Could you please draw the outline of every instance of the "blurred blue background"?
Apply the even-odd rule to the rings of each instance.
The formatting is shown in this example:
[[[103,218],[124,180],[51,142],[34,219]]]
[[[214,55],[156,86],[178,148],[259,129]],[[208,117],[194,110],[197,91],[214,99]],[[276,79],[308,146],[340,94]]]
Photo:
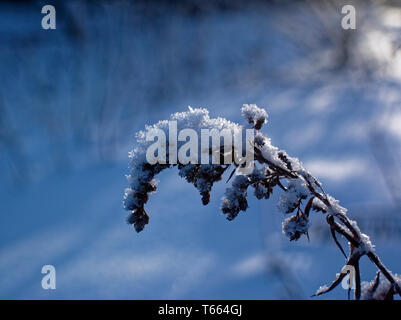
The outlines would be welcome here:
[[[401,142],[401,1],[212,1],[189,0],[183,1],[40,1],[1,2],[0,7],[0,69],[0,299],[308,299],[321,285],[330,283],[345,261],[331,239],[323,215],[314,214],[309,243],[305,237],[294,243],[281,234],[282,216],[276,208],[278,193],[269,200],[258,201],[249,194],[249,209],[229,223],[220,212],[220,200],[226,187],[224,181],[215,185],[209,206],[202,206],[199,193],[172,170],[161,173],[158,192],[150,198],[147,207],[151,219],[144,231],[138,234],[126,223],[122,200],[128,169],[128,153],[135,145],[135,132],[188,106],[209,108],[211,117],[222,116],[241,123],[240,108],[244,103],[255,103],[269,111],[269,121],[262,131],[272,138],[273,144],[300,158],[308,169],[324,183],[325,189],[349,209],[349,216],[359,221],[362,231],[370,235],[384,263],[395,272],[401,273],[401,176],[400,172]],[[57,274],[57,290],[43,290],[41,268],[47,264],[55,265]],[[344,4],[354,4],[357,13],[356,30],[343,30],[341,9]],[[57,30],[43,30],[41,9],[47,3],[56,7]],[[372,280],[376,271],[365,258],[362,264],[362,280]],[[340,287],[325,296],[313,299],[346,299],[348,293]]]

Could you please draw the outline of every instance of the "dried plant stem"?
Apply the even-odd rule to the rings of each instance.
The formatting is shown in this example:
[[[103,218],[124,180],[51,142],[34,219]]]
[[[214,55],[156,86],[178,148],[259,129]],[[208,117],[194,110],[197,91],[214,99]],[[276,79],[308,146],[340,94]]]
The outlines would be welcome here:
[[[242,211],[246,211],[248,207],[247,197],[248,187],[253,188],[256,199],[268,199],[276,186],[284,191],[277,207],[285,214],[293,213],[282,222],[283,233],[291,240],[298,240],[302,235],[306,235],[309,241],[309,216],[311,210],[326,214],[326,220],[335,243],[346,259],[346,263],[337,277],[329,287],[325,286],[320,288],[315,295],[323,294],[332,290],[350,273],[350,282],[355,281],[354,299],[367,298],[393,299],[396,294],[401,295],[400,280],[397,274],[393,275],[379,259],[368,236],[361,232],[356,222],[348,218],[346,209],[339,205],[338,201],[326,193],[319,181],[308,172],[297,158],[290,157],[284,150],[280,150],[271,144],[271,140],[259,131],[268,116],[265,110],[253,105],[244,105],[240,112],[251,128],[257,132],[246,145],[246,157],[243,156],[243,146],[231,146],[231,152],[226,152],[226,146],[212,147],[209,151],[209,155],[220,155],[220,164],[203,164],[182,162],[170,164],[165,162],[167,155],[164,149],[165,157],[162,162],[151,164],[147,158],[151,140],[145,138],[149,130],[169,130],[170,126],[167,121],[161,121],[151,126],[147,126],[146,132],[141,131],[138,135],[139,146],[130,153],[131,163],[131,173],[127,177],[131,186],[124,191],[124,207],[131,212],[127,219],[128,223],[132,224],[139,233],[150,220],[144,208],[150,194],[155,192],[157,188],[155,176],[163,170],[176,165],[180,175],[197,188],[204,205],[209,204],[211,191],[214,183],[221,180],[224,172],[229,168],[234,169],[226,181],[233,179],[222,200],[221,210],[228,220],[233,220]],[[202,108],[196,109],[189,108],[187,112],[173,114],[170,118],[181,128],[195,128],[202,133],[203,128],[220,130],[224,128],[233,134],[242,130],[242,126],[221,118],[211,119],[207,110]],[[376,280],[369,284],[361,284],[359,259],[365,254],[378,269]],[[349,251],[347,255],[338,239],[339,234],[349,242]],[[233,159],[244,158],[245,162],[235,163],[233,167],[229,163],[222,165],[227,156]],[[378,286],[380,272],[388,281]],[[249,161],[248,150],[252,156]],[[239,169],[251,169],[246,172]],[[261,166],[254,166],[257,161]],[[240,173],[233,178],[234,173]],[[306,206],[301,202],[306,201]]]
[[[327,207],[329,212],[326,219],[332,232],[333,238],[342,253],[346,255],[340,244],[335,236],[335,232],[339,233],[347,239],[350,243],[350,253],[346,265],[352,265],[355,269],[355,280],[356,284],[355,293],[355,299],[360,299],[361,293],[361,280],[360,275],[359,260],[363,255],[367,255],[372,262],[388,280],[392,285],[393,294],[398,293],[401,297],[401,289],[391,273],[386,266],[382,263],[377,254],[370,250],[366,250],[363,245],[363,240],[361,237],[361,233],[357,231],[348,217],[341,212],[336,211],[322,187],[320,183],[313,176],[309,175],[302,177],[306,182],[312,195],[322,201]],[[264,158],[259,149],[255,146],[254,150],[255,156],[255,160],[266,164],[281,175],[285,179],[297,179],[301,178],[298,172],[288,171],[277,166]],[[342,271],[337,279],[326,289],[315,295],[319,295],[328,292],[335,288],[347,274]],[[334,218],[337,218],[340,222],[335,221]]]

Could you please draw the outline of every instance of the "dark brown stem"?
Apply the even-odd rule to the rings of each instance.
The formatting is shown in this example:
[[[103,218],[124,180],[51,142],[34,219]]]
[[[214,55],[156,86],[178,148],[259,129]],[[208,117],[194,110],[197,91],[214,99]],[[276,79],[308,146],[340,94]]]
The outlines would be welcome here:
[[[382,263],[379,258],[376,254],[370,251],[370,252],[366,253],[369,258],[378,268],[391,284],[395,285],[394,286],[395,291],[401,296],[401,289],[391,274],[388,270]]]
[[[345,237],[350,243],[356,247],[360,246],[359,245],[359,244],[352,236],[343,226],[338,223],[334,221],[334,217],[332,215],[328,215],[326,219],[330,226],[332,228],[339,233]]]
[[[265,159],[258,148],[254,148],[255,152],[255,160],[266,164],[286,179],[297,179],[304,178],[308,188],[312,195],[322,201],[327,207],[330,213],[327,218],[327,221],[330,226],[334,240],[339,247],[342,253],[346,256],[335,236],[335,231],[343,235],[350,243],[355,248],[360,248],[363,243],[360,233],[352,224],[348,217],[341,212],[336,212],[327,195],[324,191],[320,183],[312,176],[304,173],[300,174],[297,172],[286,170]],[[348,264],[353,265],[356,270],[356,283],[355,298],[360,299],[361,292],[360,281],[359,259],[362,255],[366,254],[369,258],[383,274],[392,285],[393,290],[401,296],[401,289],[388,269],[387,269],[374,252],[370,251],[365,252],[366,248],[356,255],[351,253]],[[342,272],[340,275],[327,290],[323,290],[319,295],[335,288],[345,275]],[[344,225],[339,224],[338,222],[334,221],[334,216],[340,220]],[[355,261],[349,261],[355,256],[357,257]],[[320,193],[317,188],[321,191]]]
[[[361,294],[361,281],[360,274],[359,261],[360,260],[356,261],[354,266],[355,270],[355,300],[360,300]]]

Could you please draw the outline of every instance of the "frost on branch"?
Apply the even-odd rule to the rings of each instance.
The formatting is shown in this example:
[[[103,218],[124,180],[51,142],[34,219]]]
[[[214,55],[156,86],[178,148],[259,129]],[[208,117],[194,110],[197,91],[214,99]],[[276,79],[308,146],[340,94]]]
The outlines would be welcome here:
[[[387,299],[397,294],[401,295],[400,278],[392,274],[379,259],[368,236],[361,232],[356,222],[348,218],[346,209],[340,205],[338,201],[325,192],[320,182],[307,171],[299,160],[288,155],[285,151],[273,146],[271,139],[258,132],[266,121],[268,116],[265,110],[259,108],[255,105],[244,105],[241,111],[253,133],[251,141],[244,141],[242,135],[240,146],[231,145],[228,151],[224,135],[217,138],[225,141],[222,147],[209,146],[200,152],[208,161],[199,161],[195,158],[185,162],[178,161],[174,153],[188,142],[184,139],[169,139],[171,121],[176,122],[176,132],[186,129],[195,133],[196,139],[202,136],[203,129],[225,131],[230,139],[235,139],[244,127],[222,118],[210,118],[208,110],[201,108],[192,109],[171,115],[170,119],[161,121],[151,126],[147,126],[137,134],[137,145],[129,154],[131,171],[127,177],[129,184],[124,196],[124,207],[131,212],[127,219],[128,223],[133,224],[137,232],[141,231],[149,221],[149,217],[144,207],[150,195],[156,191],[157,185],[156,176],[164,169],[175,166],[178,168],[180,176],[196,187],[200,194],[204,205],[209,204],[211,191],[214,183],[220,180],[227,169],[231,168],[227,182],[231,181],[222,200],[221,210],[228,220],[234,220],[241,211],[246,211],[248,207],[248,190],[250,186],[257,199],[268,199],[275,189],[281,189],[282,193],[277,206],[284,215],[292,214],[282,222],[282,232],[291,240],[297,240],[303,235],[309,236],[308,231],[310,224],[309,216],[312,210],[325,215],[332,238],[346,259],[346,264],[337,277],[329,286],[322,286],[315,295],[324,294],[334,289],[346,276],[345,266],[355,268],[355,299],[365,298],[370,299]],[[165,137],[165,142],[161,144],[165,150],[165,156],[152,163],[147,161],[147,151],[154,141],[147,141],[147,136],[160,129]],[[374,281],[369,283],[361,282],[359,263],[360,258],[365,255],[375,264],[380,273]],[[243,158],[244,146],[250,147],[253,156],[251,170],[243,171],[244,163],[225,162],[227,154],[231,160]],[[347,254],[337,237],[343,237],[348,243],[349,249]],[[202,141],[197,141],[197,145],[202,146]]]
[[[367,300],[392,300],[395,293],[394,286],[379,272],[377,272],[375,279],[370,282],[362,282],[362,299]],[[400,287],[401,285],[401,276],[394,273],[394,278]]]
[[[203,204],[208,204],[210,197],[210,192],[214,182],[219,181],[222,175],[227,168],[227,165],[213,164],[208,165],[192,164],[191,163],[185,164],[178,163],[174,164],[170,164],[169,143],[169,121],[164,120],[157,123],[151,126],[146,126],[145,131],[141,131],[136,135],[137,139],[137,145],[129,154],[131,171],[127,177],[130,186],[125,190],[124,201],[124,207],[131,212],[127,219],[128,223],[133,224],[135,228],[138,232],[143,230],[144,226],[148,223],[149,217],[144,208],[145,203],[147,202],[150,194],[156,191],[157,187],[157,182],[154,177],[163,170],[172,166],[178,166],[180,176],[184,178],[198,189],[202,197]],[[201,129],[216,129],[220,131],[226,129],[230,131],[232,135],[240,130],[241,126],[222,118],[210,118],[208,110],[202,108],[192,109],[190,106],[188,111],[173,114],[170,118],[170,121],[177,121],[177,126],[176,131],[178,132],[183,129],[191,128],[197,132],[199,137],[201,137]],[[154,141],[146,141],[146,134],[156,129],[159,129],[166,133],[166,164],[149,164],[146,158],[146,153],[148,148]],[[185,142],[179,140],[175,149],[178,150]]]
[[[243,108],[241,109],[242,113],[242,115],[248,122],[250,124],[257,130],[261,129],[261,128],[265,122],[266,124],[268,116],[265,110],[257,107],[255,104],[245,104]]]
[[[247,176],[243,175],[237,175],[234,179],[230,187],[226,189],[225,195],[222,200],[222,204],[221,209],[224,214],[227,214],[227,220],[233,220],[237,216],[240,211],[244,211],[248,208],[247,197],[247,190],[249,186],[253,186],[255,196],[259,199],[265,198],[265,199],[269,198],[274,185],[271,184],[269,179],[266,179],[270,172],[267,168],[261,167],[263,168],[255,168],[252,173]]]
[[[278,208],[281,212],[285,213],[289,213],[293,212],[297,208],[298,208],[302,200],[307,198],[310,194],[305,181],[302,179],[296,179],[289,182],[287,188],[287,192],[283,193],[280,197],[279,203],[278,204]]]
[[[307,217],[303,215],[294,215],[284,220],[283,225],[282,223],[283,233],[291,240],[295,240],[299,239],[302,234],[308,234],[308,230],[310,224]]]

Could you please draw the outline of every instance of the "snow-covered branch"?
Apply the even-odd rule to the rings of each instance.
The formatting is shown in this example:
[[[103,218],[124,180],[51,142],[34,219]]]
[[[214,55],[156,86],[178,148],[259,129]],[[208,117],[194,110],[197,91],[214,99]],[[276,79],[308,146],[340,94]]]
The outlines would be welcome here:
[[[249,122],[245,127],[222,118],[210,118],[208,110],[200,108],[173,114],[169,120],[160,121],[137,134],[137,147],[130,152],[130,173],[127,177],[130,185],[125,191],[124,200],[124,207],[131,212],[127,220],[139,233],[149,221],[149,217],[144,208],[150,194],[155,192],[157,187],[156,175],[163,170],[176,165],[180,175],[197,188],[201,195],[203,205],[209,204],[210,193],[215,182],[221,180],[224,173],[228,168],[233,168],[229,178],[231,182],[224,195],[221,208],[228,220],[232,220],[241,212],[248,208],[247,198],[249,186],[253,189],[255,196],[259,199],[268,199],[275,188],[283,191],[277,207],[286,217],[282,224],[282,231],[291,240],[298,240],[303,234],[309,238],[308,231],[310,224],[309,217],[312,211],[324,214],[334,241],[346,258],[345,266],[352,267],[355,272],[355,298],[392,298],[396,294],[401,295],[400,279],[392,274],[379,259],[368,236],[361,232],[356,222],[347,217],[347,210],[335,199],[325,192],[320,182],[307,171],[298,159],[290,156],[284,151],[272,145],[271,140],[259,131],[267,120],[268,115],[265,110],[253,105],[243,105],[242,116]],[[377,285],[380,275],[370,284],[361,283],[359,261],[365,254],[377,267],[382,278],[381,285]],[[335,288],[348,273],[345,267],[330,286],[321,287],[315,295],[323,294]],[[155,152],[153,139],[159,131],[157,148],[159,162],[149,163],[149,151]],[[348,240],[350,253],[346,254],[337,238],[338,234]],[[232,161],[243,159],[244,148],[248,157],[249,146],[252,154],[252,165],[247,161]],[[241,134],[242,128],[252,128],[251,142],[248,133],[245,140]],[[196,143],[188,147],[189,143],[185,137],[194,138]],[[184,157],[183,154],[196,150],[195,156]],[[198,161],[198,149],[200,145],[201,161]],[[214,142],[209,147],[209,134]],[[202,139],[207,133],[207,144]],[[224,137],[224,146],[219,144]],[[221,135],[213,136],[217,132]]]

